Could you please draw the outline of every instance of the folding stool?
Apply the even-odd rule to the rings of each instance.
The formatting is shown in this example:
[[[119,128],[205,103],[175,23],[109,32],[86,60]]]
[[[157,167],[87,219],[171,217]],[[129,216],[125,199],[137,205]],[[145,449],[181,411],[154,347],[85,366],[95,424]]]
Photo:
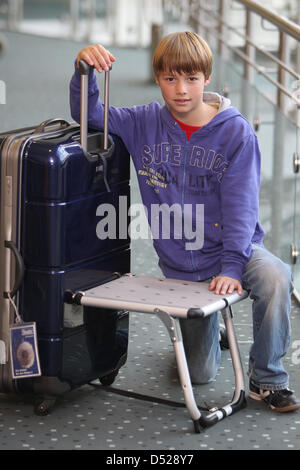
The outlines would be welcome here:
[[[165,325],[173,344],[181,386],[183,391],[186,406],[194,423],[195,432],[199,433],[201,428],[205,428],[213,425],[222,419],[236,412],[246,406],[244,378],[239,349],[234,330],[232,316],[231,305],[241,301],[247,297],[248,293],[244,290],[240,296],[237,292],[221,296],[209,291],[207,283],[185,281],[144,276],[135,276],[131,274],[125,274],[97,287],[84,291],[73,293],[73,301],[84,306],[118,309],[125,309],[131,311],[157,315]],[[204,415],[196,404],[185,354],[181,333],[179,319],[202,319],[221,309],[227,334],[235,378],[235,391],[231,402],[223,407],[210,410],[208,414]]]

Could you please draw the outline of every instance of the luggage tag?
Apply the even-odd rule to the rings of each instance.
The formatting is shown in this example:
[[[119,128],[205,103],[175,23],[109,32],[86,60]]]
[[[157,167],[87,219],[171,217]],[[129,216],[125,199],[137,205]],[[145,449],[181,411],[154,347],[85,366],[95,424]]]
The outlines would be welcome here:
[[[39,359],[37,339],[36,328],[35,322],[25,323],[19,322],[10,326],[10,348],[12,372],[13,379],[36,377],[41,375],[40,363]]]
[[[16,323],[10,325],[9,329],[10,335],[10,353],[12,373],[12,378],[15,379],[32,377],[36,377],[41,375],[40,363],[39,359],[36,326],[36,322],[24,322],[19,314],[17,307],[9,292],[7,296],[15,312]]]

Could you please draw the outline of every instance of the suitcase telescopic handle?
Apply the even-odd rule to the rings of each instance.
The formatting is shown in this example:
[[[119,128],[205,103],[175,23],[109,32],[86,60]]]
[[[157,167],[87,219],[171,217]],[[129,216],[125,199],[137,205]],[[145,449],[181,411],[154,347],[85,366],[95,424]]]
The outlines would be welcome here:
[[[80,60],[78,66],[81,77],[81,86],[80,109],[80,142],[83,149],[88,160],[94,161],[95,157],[90,155],[88,151],[87,139],[88,129],[88,76],[91,68],[94,68],[82,60]],[[104,118],[103,141],[103,149],[101,149],[100,153],[102,157],[108,157],[112,155],[114,148],[114,143],[108,132],[109,104],[109,85],[110,71],[105,71],[104,96]]]

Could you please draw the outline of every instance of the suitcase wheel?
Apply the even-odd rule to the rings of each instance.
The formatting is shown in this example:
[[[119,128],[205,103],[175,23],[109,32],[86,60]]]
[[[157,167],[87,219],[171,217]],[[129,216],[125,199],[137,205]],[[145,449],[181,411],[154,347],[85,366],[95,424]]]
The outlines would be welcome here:
[[[118,374],[119,370],[117,370],[105,376],[99,378],[100,383],[105,386],[109,386],[113,383],[115,379]]]
[[[34,406],[34,413],[39,416],[44,416],[49,414],[50,410],[54,405],[56,400],[54,399],[56,398],[42,399],[41,398],[37,400]]]

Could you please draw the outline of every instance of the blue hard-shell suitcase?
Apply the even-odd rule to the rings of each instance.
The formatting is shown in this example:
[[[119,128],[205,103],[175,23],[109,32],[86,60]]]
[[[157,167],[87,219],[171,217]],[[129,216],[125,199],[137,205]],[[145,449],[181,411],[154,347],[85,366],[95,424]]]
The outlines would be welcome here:
[[[102,204],[109,204],[115,208],[116,233],[118,234],[119,217],[119,202],[129,205],[130,194],[129,181],[129,154],[118,136],[107,136],[107,113],[104,132],[86,132],[86,125],[81,119],[81,126],[70,124],[60,118],[46,121],[39,126],[8,132],[0,135],[1,178],[0,275],[0,392],[31,392],[36,396],[35,411],[38,415],[47,413],[58,395],[97,378],[104,384],[111,384],[126,359],[128,342],[128,312],[93,308],[75,307],[65,303],[72,292],[97,286],[130,270],[130,243],[127,233],[121,237],[98,236],[97,229],[103,211],[98,211]],[[41,376],[37,377],[13,379],[11,369],[9,326],[17,320],[13,300],[23,321],[36,323]],[[108,74],[106,80],[106,111],[108,108]],[[86,89],[86,75],[83,69],[82,90]],[[82,109],[87,105],[82,100]]]

